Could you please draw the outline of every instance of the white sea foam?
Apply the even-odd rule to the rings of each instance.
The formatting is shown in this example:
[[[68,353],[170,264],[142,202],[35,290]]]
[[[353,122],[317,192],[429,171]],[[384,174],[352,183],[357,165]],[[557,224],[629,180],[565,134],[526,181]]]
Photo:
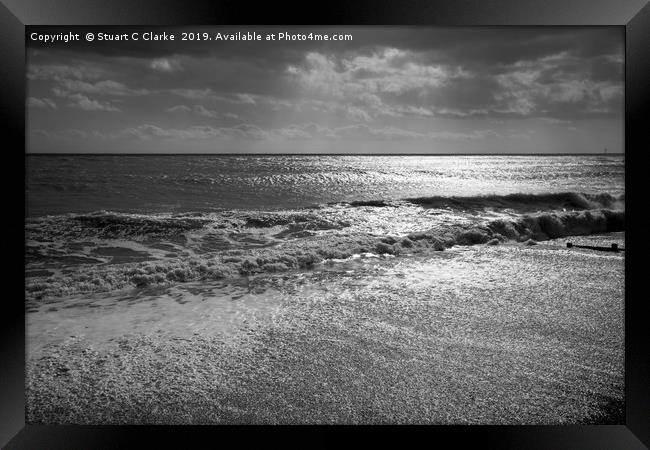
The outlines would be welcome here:
[[[29,221],[27,226],[28,296],[33,299],[52,296],[200,280],[215,280],[259,273],[309,269],[325,261],[335,262],[353,258],[393,257],[440,251],[458,245],[497,244],[505,242],[533,242],[570,236],[623,231],[625,211],[601,208],[566,211],[556,210],[534,213],[514,213],[513,203],[552,203],[557,209],[571,201],[574,208],[611,204],[620,200],[609,195],[585,196],[570,193],[558,195],[488,197],[487,201],[493,211],[496,204],[507,204],[508,208],[496,214],[481,214],[481,208],[475,206],[469,213],[458,211],[481,202],[480,198],[452,199],[457,211],[449,211],[446,201],[436,198],[436,208],[431,207],[431,201],[395,202],[390,209],[383,205],[341,205],[278,212],[232,211],[208,214],[158,215],[138,215],[107,212],[83,215],[50,216]],[[430,214],[433,208],[441,214]]]

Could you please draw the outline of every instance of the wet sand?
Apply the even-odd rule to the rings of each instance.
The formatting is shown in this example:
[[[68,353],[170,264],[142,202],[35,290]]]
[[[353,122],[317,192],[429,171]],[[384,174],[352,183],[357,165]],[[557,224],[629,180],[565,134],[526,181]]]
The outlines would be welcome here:
[[[121,424],[306,423],[552,424],[623,423],[624,396],[624,254],[565,248],[566,239],[530,246],[519,244],[460,246],[423,257],[369,258],[323,266],[313,271],[266,274],[230,283],[189,283],[158,291],[126,291],[110,294],[51,299],[27,314],[27,418],[29,423]],[[575,242],[617,242],[624,248],[622,233],[568,240]]]

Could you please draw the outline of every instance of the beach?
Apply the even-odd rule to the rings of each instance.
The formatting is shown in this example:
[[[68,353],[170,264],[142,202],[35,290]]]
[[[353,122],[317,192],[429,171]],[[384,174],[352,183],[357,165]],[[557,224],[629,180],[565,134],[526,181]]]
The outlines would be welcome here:
[[[379,260],[348,264],[311,273],[253,278],[230,293],[222,287],[190,286],[142,297],[138,303],[126,298],[84,298],[85,304],[67,308],[66,301],[49,305],[54,310],[28,314],[28,329],[33,331],[31,343],[49,341],[49,345],[33,351],[28,368],[28,420],[37,423],[155,423],[178,424],[236,423],[349,423],[532,424],[619,423],[623,417],[623,259],[620,254],[606,254],[542,244],[535,246],[512,245],[452,250],[416,261]],[[621,243],[621,234],[602,238]],[[541,284],[534,275],[542,272],[547,275]],[[213,316],[201,313],[211,308]]]
[[[540,424],[624,423],[624,253],[566,247],[566,243],[625,248],[622,158],[614,156],[498,158],[482,157],[450,159],[395,157],[390,171],[383,159],[322,157],[316,161],[301,157],[275,159],[213,160],[212,170],[194,156],[181,163],[201,170],[156,188],[178,170],[179,161],[163,156],[140,165],[132,156],[114,157],[115,171],[106,170],[106,159],[64,157],[28,163],[28,199],[38,197],[26,222],[27,422],[32,423],[123,424],[311,423]],[[83,175],[66,178],[65,165]],[[232,176],[232,164],[249,167]],[[151,167],[156,165],[157,179],[149,179]],[[246,189],[257,189],[258,195],[245,195]],[[516,168],[502,166],[517,159]],[[96,178],[103,166],[106,178]]]

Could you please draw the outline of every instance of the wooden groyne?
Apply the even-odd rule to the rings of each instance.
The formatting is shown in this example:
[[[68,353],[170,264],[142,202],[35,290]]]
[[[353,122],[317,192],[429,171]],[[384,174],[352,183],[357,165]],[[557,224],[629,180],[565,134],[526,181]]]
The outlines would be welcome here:
[[[614,252],[625,251],[625,249],[618,246],[618,244],[614,243],[609,247],[599,246],[577,245],[570,243],[572,242],[567,242],[566,246],[568,247],[566,248],[581,248],[594,250],[603,251]]]

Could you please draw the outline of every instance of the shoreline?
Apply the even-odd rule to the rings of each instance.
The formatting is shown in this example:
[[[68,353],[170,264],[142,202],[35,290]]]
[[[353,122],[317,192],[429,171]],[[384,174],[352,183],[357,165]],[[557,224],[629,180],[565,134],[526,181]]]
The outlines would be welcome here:
[[[375,222],[385,220],[382,207],[362,207],[354,211],[356,223],[343,216],[324,216],[299,214],[263,215],[236,222],[232,218],[220,223],[211,223],[203,218],[136,218],[105,214],[98,216],[83,216],[81,227],[75,219],[66,218],[46,226],[42,223],[32,224],[29,233],[36,244],[26,248],[26,254],[36,262],[50,258],[60,263],[71,256],[61,255],[61,249],[53,248],[51,256],[46,256],[38,245],[38,240],[47,242],[70,241],[71,255],[77,264],[80,258],[82,263],[73,269],[42,273],[34,272],[25,285],[29,306],[43,298],[107,291],[130,286],[143,287],[180,282],[231,279],[241,275],[282,272],[298,269],[309,269],[328,260],[339,261],[363,255],[383,255],[392,256],[433,253],[455,247],[487,244],[524,243],[529,245],[558,238],[624,230],[625,211],[604,209],[569,211],[557,211],[487,219],[477,222],[429,225],[423,231],[395,232],[364,229],[360,216],[371,222],[370,209],[378,210]],[[78,242],[71,241],[74,237],[88,240],[99,239],[105,242],[132,239],[140,248],[103,247],[93,249],[81,256]],[[430,220],[425,214],[420,217],[412,214],[392,219],[391,227],[406,223],[413,230],[413,222]],[[154,237],[158,238],[144,247],[142,237]],[[97,257],[112,254],[111,260],[102,263]],[[126,264],[112,264],[116,257],[124,258]],[[47,269],[36,265],[29,269]],[[228,240],[237,235],[236,242]],[[190,241],[198,242],[191,248]]]
[[[523,424],[620,423],[623,397],[623,256],[561,248],[561,242],[550,241],[548,245],[467,247],[440,253],[415,261],[392,259],[347,273],[345,268],[311,274],[307,280],[292,279],[271,312],[242,321],[225,335],[207,335],[191,325],[183,335],[163,330],[119,336],[99,348],[81,335],[50,346],[42,357],[28,359],[28,422],[33,423],[390,423]],[[539,283],[525,275],[542,270],[547,278]],[[569,292],[566,277],[584,288]],[[249,304],[269,296],[262,291]],[[105,322],[108,308],[96,319]]]

